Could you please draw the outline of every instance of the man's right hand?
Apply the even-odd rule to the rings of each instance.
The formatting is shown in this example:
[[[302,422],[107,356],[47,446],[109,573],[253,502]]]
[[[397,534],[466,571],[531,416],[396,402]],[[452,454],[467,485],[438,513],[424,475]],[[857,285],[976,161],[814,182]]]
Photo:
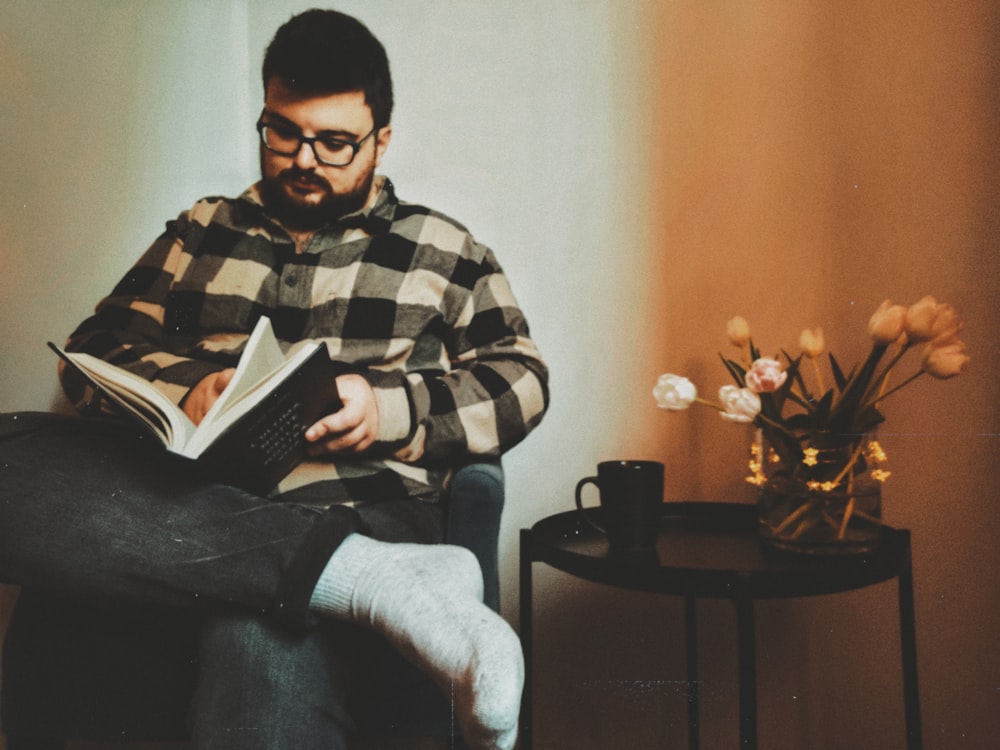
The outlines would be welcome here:
[[[191,389],[184,403],[183,411],[195,425],[200,424],[205,415],[230,382],[235,372],[235,368],[229,368],[207,376]]]

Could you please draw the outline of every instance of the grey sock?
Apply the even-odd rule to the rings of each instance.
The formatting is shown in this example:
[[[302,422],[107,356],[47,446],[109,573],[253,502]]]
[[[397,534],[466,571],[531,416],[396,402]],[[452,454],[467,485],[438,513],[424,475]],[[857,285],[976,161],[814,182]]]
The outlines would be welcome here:
[[[444,692],[454,694],[456,715],[467,743],[474,748],[505,750],[514,747],[524,674],[523,657],[519,640],[507,622],[482,603],[482,577],[475,556],[464,548],[445,545],[389,544],[352,533],[335,551],[314,589],[311,604],[315,611],[364,625],[382,634],[402,654],[430,674]]]

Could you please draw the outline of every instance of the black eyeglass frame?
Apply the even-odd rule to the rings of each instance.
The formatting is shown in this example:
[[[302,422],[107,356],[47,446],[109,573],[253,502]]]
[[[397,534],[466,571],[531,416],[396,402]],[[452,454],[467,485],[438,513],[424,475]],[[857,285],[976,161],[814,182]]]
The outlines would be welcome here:
[[[294,150],[287,152],[278,150],[268,144],[264,134],[265,128],[276,128],[277,126],[265,122],[263,115],[255,124],[262,144],[270,151],[281,156],[292,157],[298,155],[304,143],[309,145],[317,162],[326,166],[339,167],[347,167],[353,162],[364,143],[381,129],[377,125],[366,135],[357,141],[353,141],[342,138],[326,138],[322,136],[306,137],[300,131],[297,136],[298,142]],[[316,141],[330,141],[351,147],[352,151],[350,159],[343,163],[335,163],[324,160],[317,151],[315,145]]]

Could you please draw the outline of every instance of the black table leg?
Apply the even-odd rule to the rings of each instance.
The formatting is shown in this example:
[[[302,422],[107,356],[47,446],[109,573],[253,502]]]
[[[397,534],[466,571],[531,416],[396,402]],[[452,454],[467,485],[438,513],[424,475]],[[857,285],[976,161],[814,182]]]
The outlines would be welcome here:
[[[922,736],[917,668],[917,657],[915,631],[915,622],[912,565],[910,561],[901,573],[898,580],[900,629],[903,687],[908,750],[922,750]]]
[[[698,657],[696,597],[688,594],[685,598],[685,628],[688,716],[688,744],[689,750],[698,750],[700,742],[699,733]]]
[[[520,590],[519,594],[520,606],[520,634],[525,666],[525,677],[522,700],[520,723],[520,750],[532,750],[532,660],[533,654],[532,631],[532,568],[534,560],[531,531],[523,528],[520,535],[520,573],[519,580]]]
[[[737,612],[739,668],[739,712],[740,746],[743,750],[757,750],[757,717],[755,632],[754,609],[753,599],[742,591],[736,599]]]

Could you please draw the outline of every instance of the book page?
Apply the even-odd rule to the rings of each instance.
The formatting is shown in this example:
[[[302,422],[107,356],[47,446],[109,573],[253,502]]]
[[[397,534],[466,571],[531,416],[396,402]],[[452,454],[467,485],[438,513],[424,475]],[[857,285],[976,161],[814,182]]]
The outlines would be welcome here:
[[[269,318],[262,316],[258,321],[248,339],[232,380],[205,415],[199,426],[211,423],[233,403],[280,367],[285,362],[285,357],[275,337]]]
[[[151,430],[156,433],[169,449],[175,450],[184,445],[195,429],[193,424],[174,403],[147,380],[86,353],[68,353],[56,348],[61,354],[86,373],[93,383],[121,407],[137,417]]]
[[[209,422],[207,415],[188,441],[181,453],[190,458],[196,458],[211,444],[214,439],[256,406],[274,390],[282,381],[293,373],[316,352],[321,345],[315,342],[311,342],[296,351],[276,369],[228,402],[226,409],[215,413]]]

